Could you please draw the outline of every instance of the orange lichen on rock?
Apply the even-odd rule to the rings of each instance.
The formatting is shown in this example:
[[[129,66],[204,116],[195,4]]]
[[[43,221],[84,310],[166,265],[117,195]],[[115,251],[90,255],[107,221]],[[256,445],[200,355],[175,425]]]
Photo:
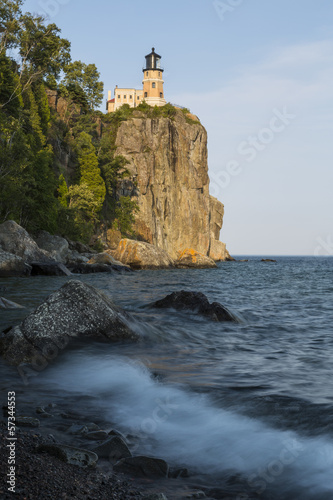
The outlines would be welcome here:
[[[215,268],[216,264],[214,260],[191,248],[187,248],[180,252],[179,251],[179,256],[176,262],[176,266],[182,268],[190,267],[207,268]]]

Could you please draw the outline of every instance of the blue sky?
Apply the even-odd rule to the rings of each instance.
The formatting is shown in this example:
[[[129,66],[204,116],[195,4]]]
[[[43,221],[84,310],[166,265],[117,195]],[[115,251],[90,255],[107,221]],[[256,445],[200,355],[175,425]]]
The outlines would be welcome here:
[[[188,107],[198,116],[208,132],[209,162],[211,193],[225,204],[225,217],[221,237],[232,254],[308,254],[333,255],[333,176],[332,151],[333,133],[333,2],[329,0],[171,0],[164,2],[125,0],[118,2],[103,0],[26,0],[25,10],[47,14],[62,30],[62,35],[72,42],[72,58],[97,65],[105,85],[105,94],[117,84],[122,87],[141,87],[144,57],[153,45],[161,56],[165,71],[165,96],[168,101]]]

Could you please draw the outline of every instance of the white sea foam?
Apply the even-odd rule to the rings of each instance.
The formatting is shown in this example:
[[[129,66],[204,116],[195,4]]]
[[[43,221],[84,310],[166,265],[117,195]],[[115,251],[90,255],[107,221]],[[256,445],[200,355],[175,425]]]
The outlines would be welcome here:
[[[109,421],[115,423],[122,431],[129,431],[141,437],[139,451],[164,458],[171,463],[184,464],[205,473],[220,475],[227,470],[234,469],[243,473],[252,487],[260,493],[268,487],[290,491],[294,488],[304,488],[316,498],[333,498],[333,443],[331,439],[303,437],[294,432],[274,429],[261,422],[215,406],[207,396],[193,393],[180,386],[172,386],[156,380],[144,366],[120,357],[87,355],[77,356],[72,352],[62,365],[52,368],[45,376],[45,383],[61,390],[94,396],[99,409]],[[324,491],[330,492],[326,497]]]

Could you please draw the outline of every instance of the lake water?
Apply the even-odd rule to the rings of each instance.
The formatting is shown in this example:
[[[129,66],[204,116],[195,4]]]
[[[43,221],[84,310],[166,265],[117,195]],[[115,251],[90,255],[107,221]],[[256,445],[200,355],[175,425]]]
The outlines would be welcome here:
[[[75,277],[103,290],[112,297],[115,303],[130,311],[138,321],[137,330],[142,338],[138,344],[103,344],[95,342],[62,352],[47,368],[29,380],[29,385],[24,386],[15,371],[0,364],[1,381],[0,386],[3,393],[10,387],[18,391],[23,404],[56,401],[89,415],[90,420],[110,422],[125,433],[136,436],[136,453],[153,455],[166,459],[172,466],[186,466],[202,485],[224,485],[233,478],[238,484],[244,484],[244,493],[239,500],[250,498],[246,492],[251,491],[263,498],[294,500],[333,500],[333,258],[277,257],[277,263],[262,263],[259,257],[249,257],[249,262],[220,263],[217,270],[182,270],[140,271],[123,275],[98,274]],[[68,278],[35,277],[27,279],[0,279],[0,286],[8,288],[0,294],[25,306],[24,310],[0,311],[0,329],[5,328],[23,318],[49,294],[60,287]],[[147,304],[181,289],[202,291],[210,300],[222,303],[239,318],[239,323],[217,323],[188,312],[145,308]]]

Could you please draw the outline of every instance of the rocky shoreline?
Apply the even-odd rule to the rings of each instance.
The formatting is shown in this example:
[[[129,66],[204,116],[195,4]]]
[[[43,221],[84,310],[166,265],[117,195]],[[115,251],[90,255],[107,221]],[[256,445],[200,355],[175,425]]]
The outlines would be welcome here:
[[[197,483],[196,476],[184,468],[171,468],[163,459],[134,455],[137,448],[137,437],[130,435],[125,436],[114,428],[109,429],[91,422],[84,416],[51,403],[47,406],[34,408],[23,405],[24,416],[17,416],[16,436],[15,493],[8,491],[8,447],[0,446],[0,469],[1,473],[0,492],[1,499],[8,500],[16,497],[22,500],[67,500],[71,499],[86,500],[174,500],[204,498],[208,500],[238,500],[242,498],[249,500],[258,500],[258,496],[251,494],[248,487],[238,478],[230,479],[225,488],[208,487]],[[7,443],[8,431],[6,423],[7,408],[3,406],[3,416],[0,422],[0,443]],[[88,454],[98,454],[98,462],[87,463],[86,458]]]
[[[15,493],[8,491],[8,449],[3,445],[0,450],[1,481],[0,486],[0,497],[4,500],[10,500],[14,497],[27,500],[44,500],[49,498],[55,500],[77,499],[104,500],[114,499],[119,500],[166,500],[166,495],[154,492],[155,487],[147,490],[132,478],[127,478],[122,475],[115,475],[106,462],[97,468],[93,466],[80,466],[68,463],[48,451],[54,447],[54,438],[51,434],[44,436],[42,429],[24,430],[19,427],[15,430],[17,438],[16,445],[17,453],[15,477]],[[5,444],[8,433],[4,422],[0,422],[0,441]],[[65,445],[58,445],[60,449]],[[36,419],[30,418],[31,422]]]

